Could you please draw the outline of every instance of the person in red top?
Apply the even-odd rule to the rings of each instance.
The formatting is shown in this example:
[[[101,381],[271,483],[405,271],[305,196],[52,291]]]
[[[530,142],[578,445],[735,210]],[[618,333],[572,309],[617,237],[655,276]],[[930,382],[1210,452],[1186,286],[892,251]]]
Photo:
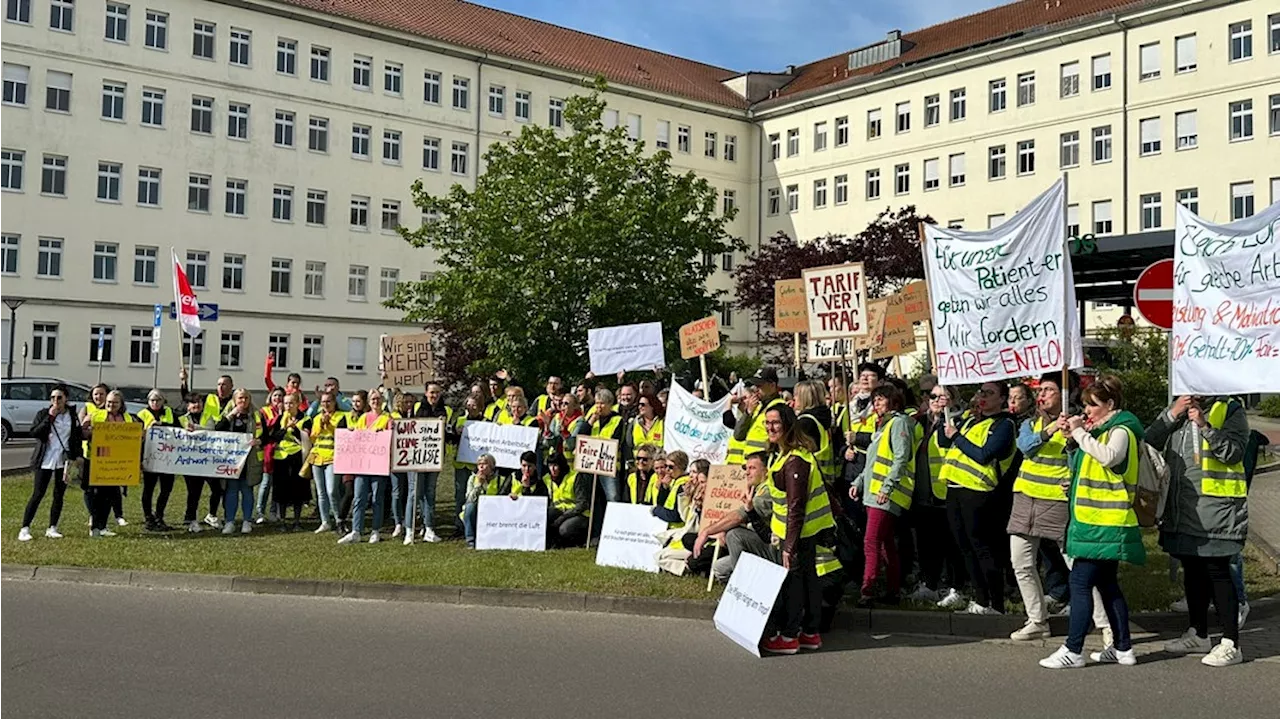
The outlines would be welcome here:
[[[305,395],[301,389],[301,376],[297,373],[290,373],[287,377],[283,391],[287,394],[299,394],[299,407],[301,411],[306,412],[309,405]],[[278,388],[272,377],[275,364],[275,353],[268,353],[265,363],[264,372],[264,383],[269,392]]]

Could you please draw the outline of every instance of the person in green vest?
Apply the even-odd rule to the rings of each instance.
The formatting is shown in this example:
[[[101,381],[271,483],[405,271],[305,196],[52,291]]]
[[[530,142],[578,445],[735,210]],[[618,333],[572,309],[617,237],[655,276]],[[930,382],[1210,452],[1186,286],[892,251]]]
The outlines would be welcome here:
[[[520,470],[511,486],[510,496],[513,500],[522,497],[535,497],[540,496],[550,498],[550,490],[549,483],[542,477],[538,477],[538,455],[532,451],[524,451],[520,457]]]
[[[1231,563],[1243,550],[1248,531],[1248,490],[1244,462],[1250,429],[1244,409],[1238,401],[1224,397],[1181,396],[1147,428],[1146,442],[1164,453],[1171,477],[1160,525],[1160,547],[1182,563],[1189,627],[1181,637],[1165,644],[1165,651],[1176,654],[1205,654],[1201,661],[1207,666],[1222,667],[1240,663],[1244,659],[1239,644],[1239,630],[1248,609],[1248,602],[1243,602],[1232,575]],[[1224,637],[1213,647],[1208,634],[1208,605],[1213,602]]]
[[[595,413],[590,422],[590,436],[599,438],[618,440],[620,454],[627,426],[624,417],[617,412],[617,408],[614,404],[614,395],[612,391],[601,388],[595,394]],[[599,476],[598,480],[601,486],[604,502],[618,502],[623,500],[621,489],[625,465],[619,456],[618,474],[611,476]]]
[[[1138,480],[1139,448],[1145,433],[1137,417],[1123,408],[1123,384],[1115,375],[1104,375],[1083,391],[1084,416],[1059,417],[1056,430],[1067,432],[1080,449],[1071,457],[1071,476],[1068,489],[1069,517],[1065,553],[1074,559],[1070,577],[1071,605],[1068,636],[1063,646],[1039,663],[1047,669],[1084,668],[1083,643],[1092,621],[1095,587],[1099,593],[1114,636],[1114,644],[1092,655],[1094,662],[1136,665],[1129,628],[1128,606],[1118,581],[1119,563],[1145,564],[1146,555],[1136,514],[1132,506]]]
[[[94,427],[104,423],[117,422],[136,422],[135,417],[126,411],[124,396],[119,390],[113,390],[107,394],[104,408],[100,413],[92,415],[84,436],[88,439],[90,452],[86,453],[86,459],[81,488],[90,496],[91,516],[91,524],[90,537],[94,538],[115,536],[114,532],[107,528],[107,521],[111,513],[112,507],[118,500],[120,487],[96,485],[91,482],[93,447],[92,441]]]
[[[921,438],[916,447],[915,472],[911,513],[911,522],[919,565],[918,584],[914,592],[907,596],[908,600],[935,605],[943,609],[960,609],[968,604],[959,590],[966,580],[963,562],[948,522],[946,510],[947,484],[941,477],[944,453],[938,441],[944,432],[949,411],[959,415],[958,396],[955,388],[936,384],[928,390],[926,410],[917,414],[916,421],[922,429]]]

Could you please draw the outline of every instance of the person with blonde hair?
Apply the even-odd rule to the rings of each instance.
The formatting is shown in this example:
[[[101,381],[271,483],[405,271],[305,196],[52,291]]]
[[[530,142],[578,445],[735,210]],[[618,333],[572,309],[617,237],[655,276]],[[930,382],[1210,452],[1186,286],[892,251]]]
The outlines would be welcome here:
[[[830,430],[833,421],[830,408],[827,403],[827,391],[820,380],[806,380],[796,384],[795,391],[794,410],[797,416],[799,430],[812,440],[817,449],[814,455],[825,480],[829,482],[834,481],[837,468]]]
[[[260,470],[261,465],[257,464],[257,478],[253,476],[257,449],[261,447],[260,437],[261,429],[256,422],[256,414],[249,391],[243,387],[235,390],[230,403],[215,425],[215,431],[239,433],[252,435],[252,448],[238,476],[224,480],[225,485],[224,502],[225,517],[222,533],[226,535],[234,534],[238,500],[242,521],[241,534],[249,534],[253,529],[252,517],[254,498],[251,484],[261,480]]]

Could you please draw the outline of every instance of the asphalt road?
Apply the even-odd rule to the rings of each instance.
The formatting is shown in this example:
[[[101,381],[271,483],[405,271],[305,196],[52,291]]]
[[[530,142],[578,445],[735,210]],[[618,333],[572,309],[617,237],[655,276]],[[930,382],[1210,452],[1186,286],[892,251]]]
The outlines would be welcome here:
[[[187,592],[10,580],[3,583],[3,713],[14,716],[171,717],[175,716],[388,717],[410,716],[487,717],[766,717],[1052,717],[1056,716],[1195,717],[1273,717],[1280,702],[1280,664],[1268,661],[1217,670],[1202,667],[1196,658],[1145,658],[1135,669],[1113,666],[1053,672],[1035,666],[1049,648],[904,636],[839,635],[828,638],[829,647],[812,655],[756,659],[716,632],[710,622],[611,615],[350,600]]]
[[[30,455],[35,442],[29,439],[15,438],[4,444],[0,450],[0,467],[7,471],[17,468],[24,468],[29,466]]]

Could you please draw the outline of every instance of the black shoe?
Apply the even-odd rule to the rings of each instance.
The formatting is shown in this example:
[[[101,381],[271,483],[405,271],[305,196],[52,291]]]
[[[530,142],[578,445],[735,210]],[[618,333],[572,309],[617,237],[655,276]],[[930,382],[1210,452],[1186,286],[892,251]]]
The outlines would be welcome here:
[[[154,518],[146,518],[144,525],[144,530],[150,532],[157,532],[161,530],[157,522]]]
[[[166,523],[163,519],[157,518],[155,521],[156,531],[165,532],[169,532],[174,531],[174,528]]]
[[[873,597],[866,595],[861,595],[855,604],[856,608],[865,609],[870,609],[874,603]]]

